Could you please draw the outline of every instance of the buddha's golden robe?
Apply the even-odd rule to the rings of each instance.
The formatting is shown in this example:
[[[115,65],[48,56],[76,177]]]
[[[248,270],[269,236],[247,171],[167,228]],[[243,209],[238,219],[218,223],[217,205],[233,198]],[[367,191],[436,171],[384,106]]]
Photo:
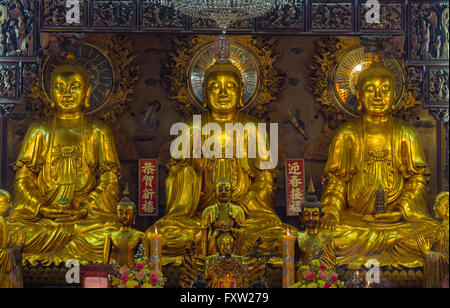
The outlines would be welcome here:
[[[260,158],[248,158],[247,151],[244,158],[193,158],[176,160],[172,159],[169,163],[169,175],[166,181],[166,215],[156,223],[157,231],[162,233],[164,240],[164,247],[163,254],[167,257],[182,256],[188,243],[194,239],[197,244],[201,241],[201,227],[202,211],[208,206],[217,202],[214,193],[214,188],[217,181],[222,178],[229,180],[232,186],[232,203],[242,207],[245,213],[246,220],[245,225],[246,241],[239,251],[243,254],[248,253],[255,242],[261,236],[264,240],[263,249],[281,250],[281,244],[282,235],[286,233],[285,229],[273,207],[273,199],[275,187],[273,181],[276,174],[274,170],[262,170],[258,168]],[[257,120],[246,114],[238,113],[234,122],[238,122],[243,124],[250,123],[258,124]],[[202,125],[213,121],[206,112],[202,117]],[[202,144],[209,136],[202,136]],[[155,226],[149,229],[153,232]]]
[[[23,260],[35,264],[39,262],[45,265],[53,263],[59,264],[70,259],[76,259],[82,262],[102,262],[105,233],[116,230],[114,214],[119,197],[118,175],[120,171],[120,167],[112,135],[108,127],[99,121],[87,118],[71,120],[60,120],[52,119],[35,123],[29,129],[24,140],[20,154],[15,164],[16,176],[13,186],[13,210],[8,220],[8,224],[13,234],[21,233],[25,234],[25,244],[23,248]],[[60,223],[42,216],[39,211],[42,206],[57,207],[60,199],[64,199],[75,208],[86,207],[89,214],[73,223]]]
[[[433,238],[437,222],[430,217],[428,206],[427,184],[430,175],[421,146],[414,129],[401,120],[391,117],[386,123],[387,127],[379,129],[378,134],[385,138],[384,146],[380,148],[373,147],[373,136],[368,136],[367,126],[362,117],[345,124],[338,130],[331,144],[323,180],[328,182],[321,200],[325,213],[331,213],[340,219],[335,231],[335,245],[338,266],[343,264],[358,266],[365,263],[369,259],[376,259],[383,265],[415,267],[422,266],[421,253],[416,243],[416,235],[423,234]],[[361,217],[373,214],[376,192],[381,185],[386,193],[386,211],[391,212],[396,210],[401,212],[403,218],[398,222],[392,223],[377,221],[363,221]]]

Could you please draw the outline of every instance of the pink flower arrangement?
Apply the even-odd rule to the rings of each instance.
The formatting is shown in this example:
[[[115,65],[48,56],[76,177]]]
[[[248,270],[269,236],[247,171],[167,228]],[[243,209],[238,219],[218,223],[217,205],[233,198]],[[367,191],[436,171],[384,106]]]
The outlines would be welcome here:
[[[327,272],[320,272],[319,277],[322,279],[327,279],[329,275],[328,274]]]
[[[333,286],[329,283],[326,283],[324,286],[324,288],[330,288]]]
[[[145,273],[141,272],[139,272],[135,274],[136,278],[138,281],[142,281],[145,276]]]
[[[129,279],[130,278],[126,275],[125,274],[121,275],[121,278],[120,278],[122,282],[127,282]]]
[[[323,271],[327,269],[327,266],[323,264],[320,264],[319,266],[319,270],[322,270]]]
[[[123,275],[128,275],[129,271],[129,269],[127,268],[123,268],[120,270],[120,274]]]
[[[113,266],[116,274],[108,276],[110,280],[112,288],[163,288],[165,283],[167,280],[163,275],[161,271],[153,269],[150,265],[146,265],[145,258],[138,258],[135,260],[136,264],[130,267],[125,266],[120,268],[117,264]]]
[[[310,275],[308,277],[309,280],[314,280],[316,278],[316,274],[314,273],[310,273]]]
[[[154,284],[158,283],[158,278],[154,276],[150,277],[150,281],[153,285]]]
[[[291,287],[296,288],[345,288],[347,285],[338,279],[338,275],[334,272],[330,271],[330,267],[323,263],[321,263],[319,259],[315,259],[310,261],[310,265],[301,265],[298,270],[300,275],[298,275],[299,281]]]

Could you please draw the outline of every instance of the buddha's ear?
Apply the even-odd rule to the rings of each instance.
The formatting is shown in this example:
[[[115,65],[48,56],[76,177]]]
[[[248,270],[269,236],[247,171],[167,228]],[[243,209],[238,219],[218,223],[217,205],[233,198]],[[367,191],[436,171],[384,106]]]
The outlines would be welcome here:
[[[84,104],[85,109],[88,109],[90,106],[90,98],[92,90],[92,86],[90,84],[87,90]]]

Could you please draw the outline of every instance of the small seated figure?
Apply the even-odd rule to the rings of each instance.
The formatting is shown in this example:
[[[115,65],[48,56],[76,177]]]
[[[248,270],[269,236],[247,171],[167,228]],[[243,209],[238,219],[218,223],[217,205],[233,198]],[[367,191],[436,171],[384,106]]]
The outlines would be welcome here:
[[[144,233],[131,228],[136,215],[136,210],[135,203],[131,201],[129,198],[128,184],[123,194],[123,197],[117,206],[117,214],[118,220],[121,225],[120,229],[109,234],[105,239],[104,258],[104,263],[109,264],[114,261],[120,266],[135,266],[135,256],[140,245],[142,245],[144,249],[144,256],[148,263],[149,259],[149,243],[147,238]]]
[[[11,251],[7,249],[11,246],[10,234],[4,218],[6,216],[10,208],[11,202],[11,197],[8,191],[0,190],[0,288],[11,288],[13,287],[11,278],[10,277],[12,269]]]
[[[240,243],[242,243],[244,239],[245,216],[244,212],[240,206],[231,203],[232,191],[231,182],[225,179],[221,179],[215,183],[215,196],[218,201],[217,203],[206,208],[202,214],[201,231],[202,237],[201,254],[204,256],[212,255],[217,253],[216,244],[216,237],[223,232],[231,232],[236,240],[238,242],[234,246],[238,248],[241,247]],[[235,253],[239,255],[240,251],[233,251]]]
[[[247,270],[244,258],[236,255],[232,254],[233,249],[235,245],[235,240],[229,232],[222,232],[216,239],[218,254],[212,255],[206,258],[205,271],[206,282],[210,288],[242,288],[246,287]]]
[[[334,272],[336,260],[334,252],[334,241],[332,233],[324,231],[319,231],[320,229],[323,217],[322,206],[316,195],[312,180],[310,180],[306,198],[301,207],[301,219],[305,225],[306,231],[296,233],[298,246],[297,251],[298,251],[296,259],[299,265],[309,265],[312,260],[317,259],[328,266]]]
[[[449,192],[442,192],[436,196],[435,203],[433,210],[434,210],[435,218],[441,222],[438,228],[436,240],[431,243],[426,241],[423,235],[418,236],[417,243],[423,254],[424,258],[424,288],[442,288],[445,279],[448,283],[449,269]]]

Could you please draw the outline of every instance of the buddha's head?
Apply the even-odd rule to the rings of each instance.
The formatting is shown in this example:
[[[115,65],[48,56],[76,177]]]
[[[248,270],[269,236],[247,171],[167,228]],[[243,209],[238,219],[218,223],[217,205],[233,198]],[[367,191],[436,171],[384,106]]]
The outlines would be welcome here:
[[[395,80],[393,74],[380,62],[373,61],[369,68],[361,73],[358,79],[356,90],[356,94],[358,101],[358,110],[368,114],[377,116],[390,114],[392,110],[395,98]]]
[[[308,188],[307,194],[304,202],[302,203],[301,208],[300,217],[306,227],[307,231],[312,232],[317,232],[321,224],[323,216],[322,206],[316,195],[313,183],[311,178]]]
[[[9,192],[4,190],[1,190],[0,188],[0,216],[6,216],[11,206],[11,196]]]
[[[123,193],[123,197],[119,202],[117,206],[117,217],[118,221],[122,226],[129,227],[134,223],[134,221],[136,214],[136,207],[134,202],[130,200],[128,196],[129,192],[128,185],[126,185],[126,187]]]
[[[80,112],[84,109],[89,108],[89,103],[91,91],[91,86],[89,82],[89,74],[83,67],[76,62],[73,54],[69,54],[64,62],[54,68],[51,74],[50,83],[50,89],[52,101],[52,107],[55,108],[58,113],[71,113]]]
[[[449,192],[442,192],[436,196],[434,207],[433,209],[435,214],[435,217],[440,220],[448,220],[449,218]]]
[[[215,63],[205,71],[203,87],[203,90],[205,105],[210,111],[221,113],[226,113],[235,112],[239,106],[243,106],[243,89],[244,91],[242,76],[240,70],[230,62],[224,63]]]
[[[232,192],[231,182],[225,179],[221,179],[215,183],[215,195],[217,200],[222,203],[227,202],[231,200]]]
[[[221,256],[229,256],[232,254],[234,246],[235,238],[234,240],[233,236],[229,233],[226,232],[219,235],[216,240],[217,246],[218,249]]]

